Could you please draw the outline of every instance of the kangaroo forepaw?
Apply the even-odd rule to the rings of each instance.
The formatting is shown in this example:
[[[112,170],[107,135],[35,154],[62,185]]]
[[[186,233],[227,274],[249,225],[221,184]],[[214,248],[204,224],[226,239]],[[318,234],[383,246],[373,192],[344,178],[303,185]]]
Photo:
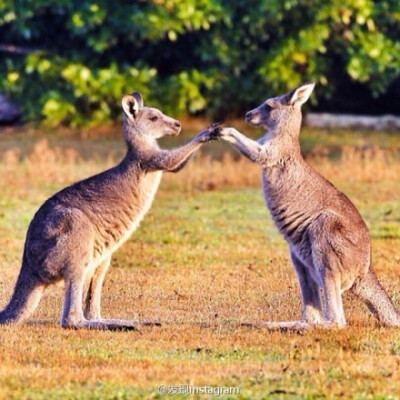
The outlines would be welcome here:
[[[209,136],[209,140],[218,140],[218,142],[221,138],[221,131],[222,127],[221,126],[221,122],[214,122],[206,128],[206,130]]]

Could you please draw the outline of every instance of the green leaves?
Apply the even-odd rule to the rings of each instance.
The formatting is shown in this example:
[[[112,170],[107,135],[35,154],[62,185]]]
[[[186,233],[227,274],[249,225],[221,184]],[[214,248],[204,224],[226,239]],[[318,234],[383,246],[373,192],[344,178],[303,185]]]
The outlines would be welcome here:
[[[218,118],[241,114],[267,96],[289,89],[305,80],[320,82],[317,93],[320,100],[330,96],[341,87],[359,83],[376,96],[386,91],[388,87],[400,74],[400,2],[392,0],[237,0],[155,0],[139,2],[114,2],[110,0],[71,1],[63,0],[26,0],[22,1],[0,0],[0,44],[9,49],[1,54],[6,62],[0,64],[0,89],[22,105],[26,119],[42,119],[54,125],[61,123],[75,125],[103,123],[120,115],[119,101],[124,93],[141,90],[147,103],[158,105],[171,114],[206,112]]]
[[[399,75],[400,61],[400,42],[393,42],[389,39],[379,32],[365,32],[360,30],[356,32],[356,42],[349,55],[349,60],[347,66],[347,71],[352,78],[359,81],[368,83],[375,94],[383,93],[390,81]]]

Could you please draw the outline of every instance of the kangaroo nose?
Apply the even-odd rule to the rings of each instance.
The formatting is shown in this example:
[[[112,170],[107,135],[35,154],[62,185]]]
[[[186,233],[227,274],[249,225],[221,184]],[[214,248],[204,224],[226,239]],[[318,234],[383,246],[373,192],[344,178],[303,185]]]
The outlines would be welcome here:
[[[181,123],[179,121],[175,121],[175,125],[178,129],[179,128],[181,127]]]
[[[250,111],[246,113],[245,118],[246,120],[250,120],[252,117],[252,112]]]

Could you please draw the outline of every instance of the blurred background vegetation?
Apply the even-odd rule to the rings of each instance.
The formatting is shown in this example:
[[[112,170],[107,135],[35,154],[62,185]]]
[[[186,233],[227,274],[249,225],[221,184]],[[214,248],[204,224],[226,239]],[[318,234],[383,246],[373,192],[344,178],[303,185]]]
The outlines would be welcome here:
[[[105,0],[0,0],[0,91],[21,106],[25,121],[40,120],[53,125],[61,124],[75,126],[101,124],[120,116],[120,99],[123,93],[140,90],[146,101],[176,116],[183,114],[202,114],[219,119],[239,115],[268,96],[279,94],[305,80],[317,81],[318,85],[311,107],[315,110],[372,114],[399,113],[400,81],[400,2],[396,0],[166,0],[131,1]]]

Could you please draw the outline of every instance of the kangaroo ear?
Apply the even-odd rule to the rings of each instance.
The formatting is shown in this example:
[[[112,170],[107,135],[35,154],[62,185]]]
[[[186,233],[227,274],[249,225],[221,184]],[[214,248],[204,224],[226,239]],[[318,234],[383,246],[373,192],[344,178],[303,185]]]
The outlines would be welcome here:
[[[137,103],[138,101],[139,109],[143,108],[144,104],[143,99],[140,93],[141,92],[136,91],[132,93],[132,96],[136,99]]]
[[[122,104],[123,110],[128,118],[132,120],[134,120],[137,116],[141,108],[143,108],[143,101],[142,97],[139,92],[135,92],[129,95],[125,95],[122,99]]]
[[[315,83],[305,83],[307,84],[303,84],[288,94],[288,104],[293,106],[300,107],[308,100],[315,86]]]

